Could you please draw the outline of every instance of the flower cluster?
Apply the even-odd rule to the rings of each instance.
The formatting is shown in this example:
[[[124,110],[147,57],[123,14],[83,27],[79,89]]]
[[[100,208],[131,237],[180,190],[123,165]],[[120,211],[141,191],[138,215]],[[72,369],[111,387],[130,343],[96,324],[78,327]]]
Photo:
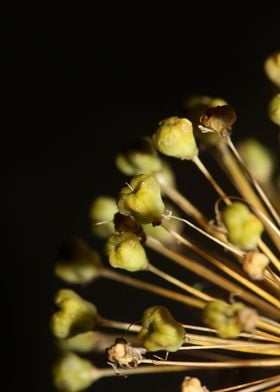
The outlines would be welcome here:
[[[70,285],[87,284],[103,278],[149,292],[159,297],[167,298],[198,310],[199,321],[193,320],[190,313],[179,314],[158,304],[142,310],[136,324],[127,313],[127,322],[102,317],[94,304],[80,296],[71,289],[61,289],[54,299],[58,309],[51,318],[51,329],[57,344],[59,355],[53,367],[54,386],[60,391],[77,392],[87,388],[100,378],[123,374],[128,376],[146,373],[179,372],[184,374],[181,386],[181,392],[218,391],[205,385],[204,369],[260,368],[270,369],[266,377],[257,375],[245,384],[233,385],[219,391],[280,391],[280,202],[275,160],[269,150],[256,140],[246,139],[236,147],[231,138],[232,129],[237,118],[235,110],[222,99],[196,95],[185,102],[186,118],[172,117],[163,120],[153,134],[123,149],[116,157],[116,165],[125,176],[131,177],[120,190],[117,197],[102,196],[93,201],[90,211],[93,233],[104,240],[105,260],[83,240],[76,239],[66,244],[55,266],[55,274]],[[183,165],[193,165],[217,193],[217,200],[213,208],[214,220],[205,215],[197,205],[177,189],[174,173],[165,157],[180,159]],[[235,190],[234,195],[227,194],[220,180],[221,172],[212,172],[200,156],[205,149],[217,161]],[[269,57],[265,63],[266,74],[275,87],[280,89],[280,52]],[[151,261],[150,249],[181,268],[180,278]],[[280,127],[280,93],[272,98],[268,106],[268,116]],[[104,354],[108,367],[96,368],[91,361],[93,352]],[[209,281],[208,285],[196,285],[183,270],[188,270],[202,282]],[[142,278],[145,274],[152,274],[163,283],[158,285]],[[193,369],[201,369],[201,380],[190,376]],[[141,270],[140,277],[134,276]]]

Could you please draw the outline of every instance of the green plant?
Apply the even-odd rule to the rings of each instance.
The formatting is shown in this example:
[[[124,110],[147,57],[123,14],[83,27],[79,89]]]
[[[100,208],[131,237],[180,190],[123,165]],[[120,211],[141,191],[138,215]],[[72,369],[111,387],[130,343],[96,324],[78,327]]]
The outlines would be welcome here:
[[[138,314],[141,321],[136,323],[127,314],[127,322],[108,320],[100,315],[95,306],[68,289],[60,290],[56,297],[56,304],[60,308],[52,317],[51,326],[60,354],[53,368],[54,382],[58,390],[75,392],[86,388],[101,377],[147,373],[182,372],[187,376],[180,387],[183,392],[198,392],[207,390],[197,378],[187,378],[196,369],[200,369],[203,380],[203,369],[252,368],[270,369],[269,375],[255,376],[251,381],[215,391],[280,391],[280,262],[279,258],[280,240],[279,190],[275,183],[275,163],[269,151],[256,140],[246,140],[236,148],[231,138],[231,132],[237,116],[233,108],[223,100],[197,96],[187,100],[186,105],[188,119],[173,117],[163,120],[151,138],[147,137],[120,152],[115,161],[124,175],[133,177],[121,190],[116,200],[108,196],[95,199],[90,211],[94,234],[106,240],[105,251],[108,260],[103,264],[97,253],[82,240],[73,240],[57,263],[55,269],[56,276],[71,284],[85,284],[102,277],[167,298],[196,309],[198,313],[173,314],[172,310],[156,305]],[[193,163],[217,193],[218,199],[214,206],[215,219],[211,221],[198,206],[177,190],[171,167],[163,160],[162,155],[182,159],[182,165]],[[225,191],[218,176],[211,171],[197,153],[206,149],[216,159],[237,192],[232,196]],[[280,54],[275,54],[266,61],[265,68],[268,76],[276,86],[280,88]],[[153,264],[149,249],[181,267],[180,278]],[[77,353],[86,353],[100,351],[107,355],[108,368],[95,368],[88,359],[82,359]],[[267,108],[273,122],[279,125],[279,95],[275,95]],[[143,279],[143,273],[150,274],[163,281],[162,285]],[[199,277],[199,282],[194,282],[184,271],[184,269]],[[130,275],[142,271],[141,279]],[[211,286],[203,286],[207,280]],[[113,334],[104,330],[111,329]]]

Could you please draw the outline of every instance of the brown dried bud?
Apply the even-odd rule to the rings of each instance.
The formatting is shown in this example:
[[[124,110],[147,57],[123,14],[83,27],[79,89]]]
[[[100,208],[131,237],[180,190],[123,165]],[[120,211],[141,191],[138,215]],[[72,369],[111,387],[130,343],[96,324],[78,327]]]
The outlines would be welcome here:
[[[236,121],[237,118],[235,110],[229,105],[224,105],[222,106],[210,107],[205,110],[204,114],[200,117],[200,121],[203,126],[211,131],[218,133],[222,137],[227,137],[232,126]]]
[[[243,262],[243,268],[244,270],[249,276],[252,280],[262,280],[264,277],[264,273],[266,268],[269,263],[269,261],[268,257],[264,254],[260,252],[256,251],[252,251],[247,253]]]
[[[113,223],[114,221],[115,231],[116,231],[120,233],[129,232],[136,234],[141,241],[141,243],[145,243],[146,239],[146,236],[143,230],[142,225],[137,222],[132,216],[125,215],[119,212],[114,215],[114,218]]]
[[[107,357],[109,362],[114,366],[118,366],[124,368],[132,368],[132,367],[136,368],[140,363],[142,359],[142,355],[146,353],[146,349],[137,347],[132,347],[130,343],[128,343],[125,339],[121,338],[117,338],[114,344],[106,350]]]

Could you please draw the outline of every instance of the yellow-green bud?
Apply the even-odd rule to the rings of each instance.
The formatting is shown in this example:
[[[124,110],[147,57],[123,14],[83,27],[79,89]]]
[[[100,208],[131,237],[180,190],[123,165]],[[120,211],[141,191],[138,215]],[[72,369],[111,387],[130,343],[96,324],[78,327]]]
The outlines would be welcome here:
[[[51,329],[55,337],[61,339],[70,337],[80,333],[89,331],[95,327],[97,323],[98,315],[96,307],[91,303],[83,299],[72,290],[64,289],[59,290],[55,298],[55,304],[61,309],[52,315],[51,322]]]
[[[93,223],[92,230],[93,234],[101,238],[106,238],[114,232],[114,228],[113,219],[114,215],[117,211],[116,199],[106,196],[98,196],[92,203],[90,210],[90,218]],[[99,222],[107,222],[99,225],[94,224]]]
[[[78,352],[85,353],[89,352],[93,350],[99,337],[100,333],[96,331],[87,331],[89,332],[82,333],[66,339],[60,339],[57,341],[57,345],[60,350],[65,351],[73,351]]]
[[[196,142],[193,133],[193,129],[192,124],[187,118],[170,117],[160,122],[159,127],[156,132],[153,136],[154,145],[162,154],[173,157],[183,159],[193,159],[198,153]]]
[[[66,392],[78,392],[83,390],[87,388],[95,381],[99,378],[97,369],[96,372],[96,377],[94,373],[94,368],[90,361],[84,359],[73,353],[69,352],[70,353],[66,353],[58,359],[54,365],[52,370],[53,376],[53,381],[55,386],[59,391]]]
[[[161,218],[165,208],[161,196],[160,186],[155,177],[146,175],[140,175],[133,178],[128,186],[121,189],[117,203],[120,212],[125,215],[132,215],[139,223],[144,224],[151,223],[155,225],[160,224]]]
[[[185,331],[182,325],[173,318],[168,309],[164,307],[160,306],[155,306],[147,309],[144,313],[141,321],[142,327],[139,333],[139,337],[142,341],[144,346],[147,350],[152,352],[162,350],[173,352],[177,351],[183,343],[185,338]]]
[[[275,52],[266,59],[264,66],[265,71],[267,76],[270,80],[272,82],[277,86],[280,88],[280,52]]]
[[[123,232],[125,233],[113,234],[107,241],[105,247],[106,252],[109,258],[110,265],[115,268],[119,268],[127,270],[133,272],[145,269],[147,267],[148,261],[144,248],[141,244],[139,238],[135,234],[128,232]]]
[[[244,163],[250,172],[257,181],[264,183],[268,181],[271,177],[273,169],[274,163],[270,151],[258,141],[255,139],[250,138],[243,141],[238,145],[238,150],[242,158]]]
[[[73,240],[66,242],[63,246],[60,253],[58,261],[55,266],[55,274],[60,278],[69,283],[86,283],[98,277],[100,272],[101,264],[99,255],[88,246],[86,242],[80,239],[73,239]]]
[[[162,169],[162,163],[149,137],[145,137],[139,141],[125,148],[117,155],[116,160],[116,164],[119,170],[123,173],[128,176],[134,176],[142,174],[152,174]]]
[[[264,228],[262,223],[259,218],[254,215],[249,209],[246,205],[240,202],[236,202],[231,205],[225,207],[221,215],[222,220],[227,230],[228,238],[231,243],[241,249],[247,250],[254,249],[257,245],[262,233]]]
[[[216,329],[218,333],[221,338],[236,338],[240,334],[243,329],[243,324],[239,317],[239,313],[246,308],[244,304],[238,302],[233,304],[229,305],[220,301],[209,301],[203,311],[203,321],[210,327]]]
[[[272,122],[274,122],[276,125],[280,126],[280,94],[276,94],[271,100],[268,106],[268,115]]]

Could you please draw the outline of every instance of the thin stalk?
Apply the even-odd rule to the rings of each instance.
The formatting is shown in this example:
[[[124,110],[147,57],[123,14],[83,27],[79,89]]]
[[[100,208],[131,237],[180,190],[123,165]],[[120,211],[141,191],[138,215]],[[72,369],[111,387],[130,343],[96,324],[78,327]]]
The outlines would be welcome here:
[[[155,275],[172,284],[182,289],[196,297],[201,299],[204,301],[210,301],[215,299],[215,298],[204,293],[203,292],[196,289],[183,282],[178,279],[175,278],[169,274],[161,270],[149,263],[147,267],[147,271],[149,271]]]
[[[249,382],[242,384],[237,385],[230,387],[219,389],[212,391],[213,392],[230,392],[238,390],[242,391],[241,390],[241,388],[250,387],[256,386],[261,388],[266,387],[267,387],[266,383],[272,381],[276,381],[276,385],[279,381],[279,375],[265,378],[258,380],[252,381],[254,382]],[[251,391],[256,391],[260,389],[254,389]],[[243,392],[244,392],[244,389],[242,389]]]
[[[143,374],[154,374],[158,373],[175,372],[179,372],[186,371],[186,367],[178,365],[179,366],[172,366],[164,365],[160,367],[152,366],[142,366],[135,368],[130,368],[126,369],[118,368],[117,373],[115,369],[111,368],[106,368],[98,369],[98,372],[100,372],[100,374],[99,378],[107,377],[111,377],[119,375],[122,376],[138,375]],[[95,373],[94,375],[95,380],[96,378]],[[96,370],[95,368],[93,372],[97,371]]]
[[[207,362],[177,361],[173,361],[146,359],[141,360],[141,363],[151,364],[159,366],[167,365],[193,367],[191,368],[210,369],[232,368],[257,367],[276,367],[280,366],[280,358],[265,358],[263,359],[252,359],[238,360],[218,362]]]
[[[109,279],[128,285],[132,287],[150,292],[173,300],[192,306],[196,308],[203,309],[206,303],[201,300],[185,295],[176,292],[147,282],[139,279],[133,278],[127,275],[125,275],[110,269],[105,268],[101,270],[101,276],[105,278]]]

